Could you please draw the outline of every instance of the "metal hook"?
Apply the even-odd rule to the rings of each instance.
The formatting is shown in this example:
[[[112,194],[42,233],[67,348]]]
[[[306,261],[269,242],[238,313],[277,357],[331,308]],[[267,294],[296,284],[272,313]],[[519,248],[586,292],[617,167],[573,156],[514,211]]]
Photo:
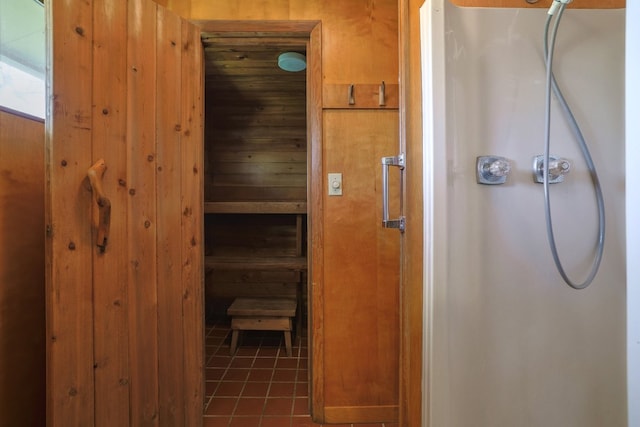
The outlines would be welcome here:
[[[355,105],[354,90],[354,85],[352,84],[349,85],[348,94],[348,101],[349,105]]]

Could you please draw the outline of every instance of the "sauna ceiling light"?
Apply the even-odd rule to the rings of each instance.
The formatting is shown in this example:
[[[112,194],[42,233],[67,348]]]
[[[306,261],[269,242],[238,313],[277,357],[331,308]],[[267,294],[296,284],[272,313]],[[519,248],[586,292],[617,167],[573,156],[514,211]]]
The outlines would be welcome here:
[[[278,66],[283,70],[291,72],[296,72],[304,70],[306,67],[306,57],[302,54],[295,52],[286,52],[279,55],[278,60]]]

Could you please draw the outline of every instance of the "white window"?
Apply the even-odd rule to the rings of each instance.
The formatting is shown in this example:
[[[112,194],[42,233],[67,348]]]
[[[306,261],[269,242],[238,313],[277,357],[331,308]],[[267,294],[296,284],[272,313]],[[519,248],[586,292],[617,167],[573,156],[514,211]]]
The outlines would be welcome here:
[[[0,0],[0,106],[26,114],[38,117],[44,118],[46,101],[45,88],[45,25],[44,8],[38,0]]]

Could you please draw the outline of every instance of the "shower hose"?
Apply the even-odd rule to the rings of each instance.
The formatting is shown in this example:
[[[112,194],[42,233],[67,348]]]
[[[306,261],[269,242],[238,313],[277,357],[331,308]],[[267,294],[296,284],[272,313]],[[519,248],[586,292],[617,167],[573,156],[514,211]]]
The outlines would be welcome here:
[[[605,213],[603,195],[596,169],[584,138],[577,122],[556,81],[552,71],[553,57],[558,27],[566,6],[564,2],[559,7],[556,13],[549,13],[544,27],[544,53],[546,65],[546,98],[545,121],[545,139],[543,172],[544,204],[547,235],[554,262],[558,271],[569,287],[576,289],[583,289],[589,286],[596,276],[603,255],[605,232]],[[595,193],[598,212],[598,232],[596,253],[588,276],[581,284],[571,280],[565,270],[559,257],[554,235],[551,214],[549,187],[549,163],[551,104],[551,93],[552,89],[559,102],[563,114],[575,136],[589,171]],[[551,32],[551,39],[549,42],[549,28],[554,16],[556,16]]]

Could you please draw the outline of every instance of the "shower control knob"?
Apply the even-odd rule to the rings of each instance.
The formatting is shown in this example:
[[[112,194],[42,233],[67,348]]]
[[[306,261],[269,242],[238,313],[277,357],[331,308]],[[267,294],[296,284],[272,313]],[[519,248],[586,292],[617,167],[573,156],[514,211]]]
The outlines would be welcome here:
[[[508,175],[511,169],[510,163],[503,159],[498,159],[491,163],[488,170],[491,175],[496,177],[500,177]]]
[[[571,167],[569,162],[565,159],[558,159],[560,160],[550,161],[549,168],[549,175],[559,176],[565,174],[569,172]]]
[[[503,184],[506,182],[507,177],[511,170],[511,164],[509,160],[503,157],[495,156],[483,156],[477,157],[476,167],[477,177],[477,183],[490,185]]]
[[[570,161],[564,158],[560,158],[553,156],[549,156],[548,177],[550,184],[559,183],[564,181],[564,176],[570,171],[571,167]],[[544,183],[544,158],[543,154],[538,156],[534,157],[533,171],[534,175],[534,182],[539,183]]]

